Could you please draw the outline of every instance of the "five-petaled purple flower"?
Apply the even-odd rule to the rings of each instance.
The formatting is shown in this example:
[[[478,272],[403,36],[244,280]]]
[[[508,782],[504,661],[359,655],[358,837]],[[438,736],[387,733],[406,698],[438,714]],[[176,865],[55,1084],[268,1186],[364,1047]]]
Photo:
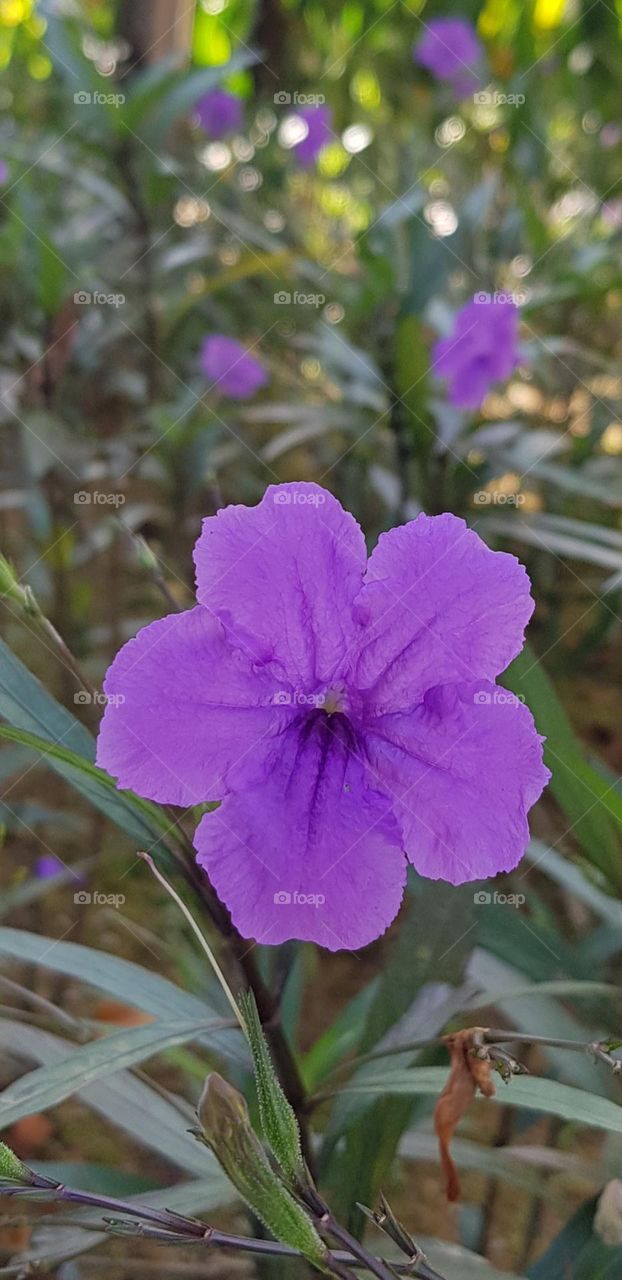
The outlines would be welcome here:
[[[474,409],[480,406],[491,386],[508,378],[519,361],[518,322],[518,310],[510,299],[483,299],[480,295],[464,306],[457,313],[451,335],[437,342],[432,351],[433,372],[450,381],[450,400],[457,407]]]
[[[240,98],[221,89],[215,88],[207,93],[197,102],[195,110],[202,128],[209,137],[220,139],[240,128],[243,120],[243,105]]]
[[[209,380],[214,383],[222,394],[233,399],[249,399],[268,382],[268,374],[259,360],[249,353],[241,343],[224,335],[211,335],[203,343],[200,353],[200,364],[202,371]]]
[[[99,737],[97,761],[125,787],[153,800],[184,806],[221,799],[221,807],[203,815],[194,838],[199,860],[242,934],[271,945],[290,938],[313,940],[332,950],[364,946],[383,932],[398,912],[409,859],[423,876],[459,883],[515,868],[528,842],[527,813],[548,780],[539,737],[529,710],[494,680],[519,651],[533,606],[526,572],[513,555],[492,552],[460,518],[422,516],[383,535],[368,562],[362,529],[331,494],[311,482],[270,486],[258,506],[233,505],[206,519],[195,549],[198,606],[148,625],[119,652],[105,679],[108,701]]]
[[[433,74],[437,80],[448,82],[458,98],[465,97],[479,86],[480,78],[477,69],[483,60],[483,48],[471,24],[462,18],[441,18],[430,21],[423,36],[413,48],[413,59]]]
[[[307,128],[306,135],[295,145],[294,150],[298,164],[305,169],[313,166],[320,151],[332,138],[332,113],[330,107],[323,105],[302,107],[296,114],[305,124]]]

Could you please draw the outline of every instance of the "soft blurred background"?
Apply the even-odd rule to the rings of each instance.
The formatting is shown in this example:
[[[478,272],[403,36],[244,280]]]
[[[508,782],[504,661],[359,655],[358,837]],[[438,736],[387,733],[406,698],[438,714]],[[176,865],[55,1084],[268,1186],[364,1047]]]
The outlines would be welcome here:
[[[2,549],[39,604],[7,587],[0,607],[3,639],[62,705],[94,733],[104,700],[80,692],[57,630],[97,690],[113,653],[144,623],[192,600],[191,550],[202,516],[231,501],[254,503],[269,482],[311,478],[327,486],[356,514],[369,538],[419,512],[452,511],[466,518],[493,547],[514,551],[528,567],[537,603],[528,648],[503,680],[532,706],[554,778],[533,817],[533,843],[519,872],[495,883],[510,900],[474,900],[473,889],[417,883],[396,927],[360,956],[323,954],[309,945],[257,950],[262,975],[282,997],[283,1021],[313,1093],[344,1055],[370,1051],[399,1023],[405,1039],[437,1034],[454,1014],[551,1038],[613,1040],[622,1023],[618,986],[622,951],[621,625],[622,567],[622,2],[612,0],[464,0],[459,4],[372,0],[0,0],[0,529]],[[146,837],[94,781],[78,777],[59,747],[43,760],[27,732],[57,743],[65,723],[2,651],[0,713],[9,725],[0,755],[4,844],[0,865],[0,1085],[64,1054],[63,1046],[152,1016],[121,974],[103,972],[100,951],[171,978],[188,992],[207,992],[208,975],[183,920],[133,855]],[[344,1217],[385,1189],[415,1234],[461,1245],[470,1254],[434,1253],[439,1269],[462,1280],[520,1275],[539,1280],[619,1280],[622,1252],[593,1233],[594,1195],[622,1170],[622,1134],[590,1122],[590,1108],[571,1118],[479,1102],[463,1123],[455,1154],[463,1175],[463,1207],[445,1205],[426,1097],[368,1100],[352,1114],[318,1111],[327,1192]],[[98,1095],[41,1097],[3,1133],[21,1155],[63,1180],[118,1195],[152,1192],[199,1173],[183,1137],[210,1055],[203,1045],[170,1048],[141,1067],[97,1083]],[[520,364],[474,411],[453,406],[429,356],[459,307],[479,293],[513,299],[520,312]],[[52,1273],[60,1278],[253,1274],[252,1262],[160,1251],[144,1242],[105,1242],[58,1225]],[[448,15],[472,22],[485,51],[479,92],[462,99],[412,58],[430,20]],[[527,1047],[520,1057],[533,1073],[619,1104],[621,1081],[585,1054]],[[0,1259],[36,1255],[42,1237],[10,1210],[0,1234]],[[242,345],[224,351],[241,378],[219,383],[217,335]],[[61,948],[65,942],[98,949],[89,966]],[[193,1202],[200,1209],[227,1199],[218,1186]],[[170,1135],[172,1098],[178,1109],[180,1142]],[[49,938],[49,950],[32,951],[31,935]],[[237,1210],[219,1207],[220,1220],[239,1222]]]

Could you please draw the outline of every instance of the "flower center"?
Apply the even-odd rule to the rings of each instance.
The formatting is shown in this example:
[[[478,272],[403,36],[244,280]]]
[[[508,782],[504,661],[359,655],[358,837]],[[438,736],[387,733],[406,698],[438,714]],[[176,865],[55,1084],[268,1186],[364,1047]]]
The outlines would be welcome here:
[[[329,716],[343,712],[346,708],[345,690],[337,688],[329,688],[323,696],[323,700],[320,705],[320,709],[324,711]]]

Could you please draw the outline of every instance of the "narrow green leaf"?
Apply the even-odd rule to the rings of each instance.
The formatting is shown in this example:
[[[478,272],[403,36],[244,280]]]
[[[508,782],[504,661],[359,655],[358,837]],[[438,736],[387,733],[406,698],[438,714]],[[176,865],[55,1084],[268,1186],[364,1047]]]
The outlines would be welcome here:
[[[203,1176],[210,1170],[220,1180],[218,1167],[206,1150],[201,1151],[187,1131],[190,1114],[185,1112],[184,1105],[176,1106],[158,1093],[145,1082],[126,1070],[94,1081],[78,1094],[81,1101],[103,1118],[107,1124],[111,1124],[129,1134],[140,1146],[154,1151],[164,1160],[195,1176]],[[3,1052],[27,1061],[52,1066],[66,1059],[73,1046],[60,1036],[4,1018],[0,1025]]]
[[[220,1015],[207,1002],[182,989],[168,979],[125,959],[79,944],[62,941],[12,928],[0,927],[0,956],[19,959],[74,978],[107,993],[156,1017],[170,1021],[181,1017],[199,1022],[216,1020]],[[207,1039],[211,1050],[238,1065],[249,1065],[240,1031],[225,1029],[211,1031]]]
[[[622,1106],[606,1098],[559,1082],[535,1077],[514,1077],[506,1087],[499,1087],[493,1101],[500,1105],[509,1105],[554,1115],[573,1122],[622,1134]],[[420,1067],[384,1074],[375,1078],[370,1076],[356,1084],[348,1085],[340,1092],[414,1097],[420,1095],[437,1096],[447,1081],[447,1069],[435,1067]]]
[[[25,731],[0,724],[0,738],[26,746],[35,752],[61,776],[69,782],[99,810],[140,843],[147,844],[150,849],[158,842],[158,832],[165,832],[171,824],[162,810],[132,793],[119,791],[113,779],[109,775],[85,758],[59,743],[49,743],[44,739]]]
[[[178,1020],[169,1022],[155,1022],[112,1033],[99,1040],[77,1048],[57,1064],[42,1066],[24,1076],[5,1089],[0,1099],[0,1129],[4,1129],[23,1117],[45,1110],[84,1089],[101,1077],[130,1067],[170,1048],[197,1038],[210,1027],[204,1022]]]

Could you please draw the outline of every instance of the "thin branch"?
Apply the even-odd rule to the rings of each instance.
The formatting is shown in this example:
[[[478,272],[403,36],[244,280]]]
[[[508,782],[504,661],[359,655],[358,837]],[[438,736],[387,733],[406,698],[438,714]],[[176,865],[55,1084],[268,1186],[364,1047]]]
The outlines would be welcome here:
[[[89,1223],[87,1229],[155,1240],[163,1244],[198,1245],[207,1248],[230,1250],[265,1257],[302,1258],[296,1249],[278,1242],[235,1235],[217,1230],[199,1219],[186,1217],[169,1210],[161,1210],[104,1195],[73,1189],[30,1170],[31,1180],[27,1185],[0,1182],[0,1195],[13,1198],[31,1200],[49,1199],[58,1202],[101,1209],[105,1215],[101,1226]],[[348,1250],[329,1252],[327,1262],[335,1276],[342,1280],[352,1280],[351,1270],[364,1268],[380,1280],[394,1280],[394,1272],[423,1280],[444,1280],[437,1273],[413,1263],[389,1263],[372,1255],[335,1222],[331,1215],[324,1214],[324,1231],[343,1242],[348,1242]],[[85,1225],[76,1220],[74,1226]]]
[[[206,939],[188,908],[172,886],[156,866],[152,857],[147,852],[141,852],[137,855],[147,864],[152,873],[180,909],[208,958],[227,1000],[244,1035],[247,1036],[244,1022],[236,1001],[218,962]]]
[[[518,1032],[509,1029],[483,1028],[478,1030],[481,1045],[494,1045],[506,1043],[513,1043],[554,1048],[587,1054],[606,1064],[615,1075],[622,1075],[622,1059],[614,1058],[612,1050],[622,1046],[622,1041],[580,1041]],[[366,1064],[396,1055],[407,1054],[430,1048],[446,1046],[446,1036],[414,1040],[367,1053],[350,1059],[339,1064],[325,1077],[326,1082],[343,1072],[351,1072]],[[307,1107],[311,1110],[340,1091],[340,1086],[319,1091],[308,1098]]]

